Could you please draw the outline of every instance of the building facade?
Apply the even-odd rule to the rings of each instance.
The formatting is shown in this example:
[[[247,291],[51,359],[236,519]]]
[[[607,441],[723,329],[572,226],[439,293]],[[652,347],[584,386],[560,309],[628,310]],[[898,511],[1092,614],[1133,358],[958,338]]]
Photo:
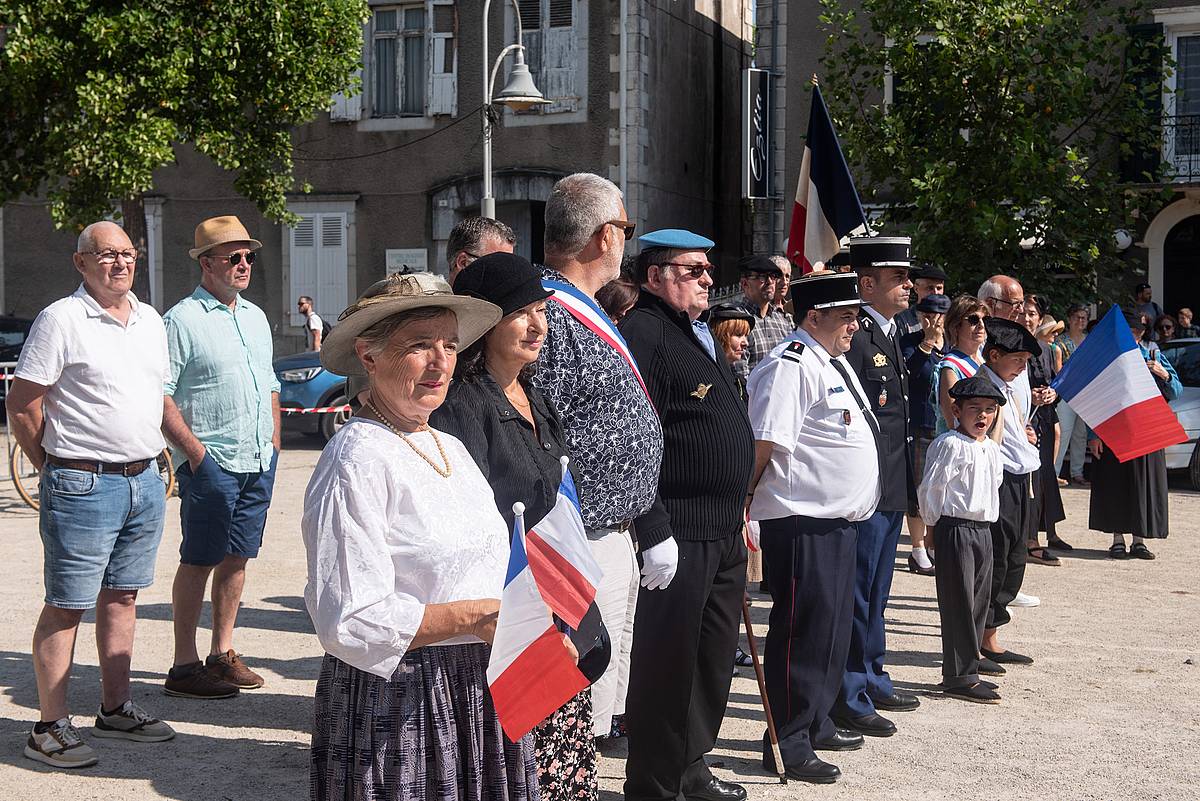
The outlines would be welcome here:
[[[329,112],[294,132],[297,179],[312,191],[291,197],[289,206],[302,220],[294,228],[270,222],[234,191],[232,177],[186,146],[178,146],[176,163],[155,173],[155,188],[146,196],[147,254],[139,267],[149,272],[151,302],[162,311],[193,290],[200,270],[187,254],[197,222],[218,214],[237,214],[264,244],[247,297],[264,308],[275,330],[277,353],[300,350],[304,341],[295,297],[311,295],[321,316],[332,319],[371,282],[403,268],[445,273],[445,242],[458,219],[478,213],[482,194],[483,4],[480,0],[369,0],[370,17],[363,31],[361,94],[334,97]],[[715,239],[714,262],[733,280],[735,259],[753,246],[753,214],[740,195],[741,72],[752,59],[754,0],[519,0],[490,3],[488,61],[517,38],[518,24],[533,78],[551,104],[519,114],[501,108],[493,132],[494,193],[498,217],[517,231],[519,253],[540,261],[544,202],[555,180],[574,171],[591,171],[608,177],[624,189],[628,216],[644,231],[659,227],[687,227]],[[0,208],[0,310],[26,318],[78,286],[78,277],[69,264],[75,235],[53,229],[45,202],[30,197]],[[495,79],[498,92],[513,62],[509,57]]]

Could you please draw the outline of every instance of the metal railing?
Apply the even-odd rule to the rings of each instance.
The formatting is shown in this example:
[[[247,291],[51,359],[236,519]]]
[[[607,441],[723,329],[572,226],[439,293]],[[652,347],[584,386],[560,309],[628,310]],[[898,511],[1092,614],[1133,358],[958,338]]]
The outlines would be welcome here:
[[[1193,182],[1200,181],[1200,114],[1187,114],[1163,117],[1163,137],[1162,166],[1165,180],[1173,182]]]

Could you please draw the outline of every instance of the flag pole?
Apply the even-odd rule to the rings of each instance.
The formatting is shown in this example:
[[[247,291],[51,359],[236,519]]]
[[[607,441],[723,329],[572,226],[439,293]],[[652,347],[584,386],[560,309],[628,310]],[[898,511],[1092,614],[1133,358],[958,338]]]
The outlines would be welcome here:
[[[751,657],[759,689],[761,699],[765,715],[772,752],[780,782],[783,786],[788,783],[786,773],[779,746],[777,733],[767,694],[764,675],[759,656],[750,615],[748,596],[744,592],[742,608],[743,621],[747,636],[749,652]]]
[[[517,501],[513,504],[512,508],[515,518],[516,528],[520,536],[524,537],[526,529],[525,528],[523,515],[526,508],[522,502]]]

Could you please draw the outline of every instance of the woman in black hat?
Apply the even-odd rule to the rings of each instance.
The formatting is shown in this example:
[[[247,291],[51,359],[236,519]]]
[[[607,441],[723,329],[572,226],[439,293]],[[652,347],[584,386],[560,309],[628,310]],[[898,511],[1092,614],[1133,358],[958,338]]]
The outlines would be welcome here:
[[[504,317],[474,345],[461,352],[446,401],[430,418],[435,427],[459,437],[493,489],[499,510],[512,531],[514,502],[525,503],[524,523],[527,530],[536,525],[555,505],[562,476],[561,457],[569,454],[558,412],[530,382],[547,330],[545,308],[551,293],[543,288],[538,271],[522,257],[508,253],[493,253],[476,260],[456,276],[454,293],[486,300],[500,307]],[[598,796],[590,689],[585,689],[534,730],[539,785],[542,801],[588,801]],[[569,634],[580,656],[579,669],[593,682],[608,666],[608,640],[594,602],[577,630]]]
[[[748,349],[750,333],[754,330],[756,318],[742,306],[732,303],[723,303],[712,307],[708,315],[707,322],[716,343],[721,346],[724,357],[732,367],[742,361]],[[736,377],[741,396],[744,402],[747,398],[744,378]]]

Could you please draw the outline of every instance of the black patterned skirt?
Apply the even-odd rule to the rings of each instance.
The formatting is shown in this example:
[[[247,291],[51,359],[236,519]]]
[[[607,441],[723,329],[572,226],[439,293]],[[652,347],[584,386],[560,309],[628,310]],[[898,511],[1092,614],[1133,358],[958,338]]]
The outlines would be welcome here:
[[[532,735],[513,743],[504,736],[485,682],[489,648],[485,644],[421,647],[408,653],[390,680],[360,670],[326,654],[317,683],[311,757],[310,788],[312,801],[540,801]]]
[[[582,691],[534,729],[541,801],[596,801],[598,794],[597,758],[593,729],[591,692],[590,688]]]

